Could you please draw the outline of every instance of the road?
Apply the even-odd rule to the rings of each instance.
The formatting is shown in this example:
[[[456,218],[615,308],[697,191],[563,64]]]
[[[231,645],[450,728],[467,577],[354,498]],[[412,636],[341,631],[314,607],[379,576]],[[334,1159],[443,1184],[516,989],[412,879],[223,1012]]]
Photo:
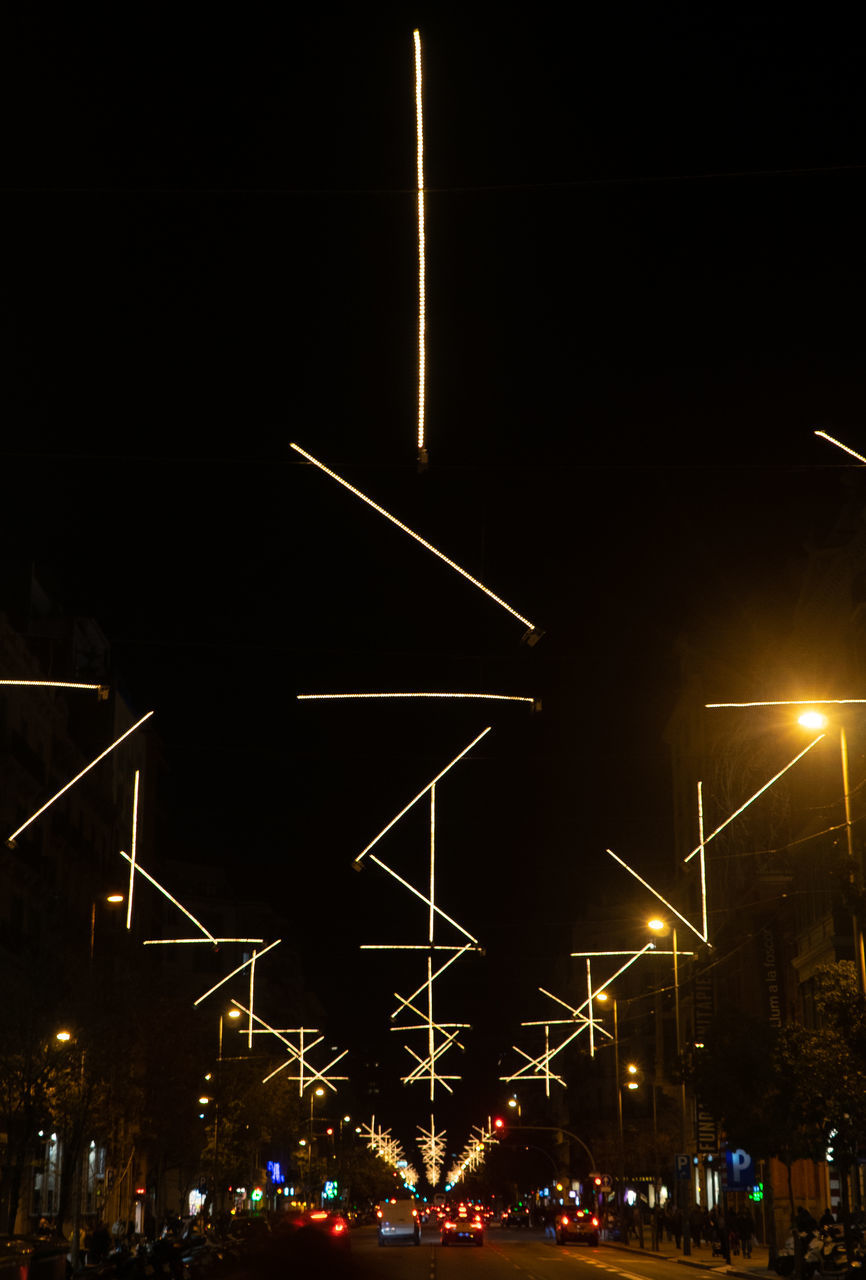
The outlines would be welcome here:
[[[646,1257],[602,1245],[596,1248],[583,1245],[557,1246],[540,1231],[506,1230],[493,1225],[487,1232],[483,1248],[464,1246],[442,1249],[437,1232],[425,1229],[420,1247],[402,1246],[378,1247],[374,1228],[355,1229],[352,1234],[352,1272],[365,1280],[572,1280],[657,1280],[684,1280],[697,1273],[674,1262],[653,1254]]]

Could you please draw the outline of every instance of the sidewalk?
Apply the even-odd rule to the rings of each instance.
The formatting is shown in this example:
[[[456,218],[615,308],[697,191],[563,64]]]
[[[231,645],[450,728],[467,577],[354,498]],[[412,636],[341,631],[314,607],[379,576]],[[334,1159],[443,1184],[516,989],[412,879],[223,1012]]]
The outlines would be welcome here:
[[[751,1280],[776,1275],[768,1267],[769,1251],[767,1245],[759,1245],[753,1248],[751,1258],[744,1258],[741,1254],[733,1256],[729,1265],[723,1257],[713,1256],[711,1244],[703,1242],[699,1245],[692,1245],[691,1255],[684,1255],[681,1248],[677,1248],[674,1242],[663,1239],[656,1251],[650,1247],[651,1233],[645,1232],[646,1247],[642,1250],[633,1242],[627,1244],[616,1241],[602,1239],[599,1246],[649,1257],[662,1258],[685,1265],[718,1272],[733,1276],[741,1276]]]

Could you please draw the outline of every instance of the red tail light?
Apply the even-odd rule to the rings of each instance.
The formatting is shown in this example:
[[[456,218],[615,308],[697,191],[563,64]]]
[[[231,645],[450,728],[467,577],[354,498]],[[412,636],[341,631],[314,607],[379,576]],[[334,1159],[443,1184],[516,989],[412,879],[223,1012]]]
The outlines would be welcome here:
[[[567,1225],[569,1222],[569,1217],[566,1215],[562,1215],[561,1220],[562,1225]]]
[[[598,1227],[599,1223],[599,1221],[597,1217],[593,1216],[592,1221],[593,1228],[594,1227]]]

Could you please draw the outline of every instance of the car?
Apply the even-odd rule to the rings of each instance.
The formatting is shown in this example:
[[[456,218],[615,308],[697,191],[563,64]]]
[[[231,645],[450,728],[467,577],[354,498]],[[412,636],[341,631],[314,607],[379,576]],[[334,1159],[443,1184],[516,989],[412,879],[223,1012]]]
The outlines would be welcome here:
[[[409,1243],[419,1246],[421,1231],[418,1210],[411,1200],[391,1199],[380,1202],[377,1210],[378,1226],[378,1242],[380,1246],[392,1243]]]
[[[448,1246],[456,1244],[473,1244],[479,1247],[483,1245],[484,1221],[481,1212],[471,1206],[460,1204],[456,1210],[445,1217],[441,1227],[441,1246]]]
[[[336,1245],[345,1249],[350,1249],[350,1229],[349,1222],[341,1212],[322,1210],[314,1210],[305,1213],[297,1228],[299,1232],[316,1233],[326,1237]]]
[[[502,1227],[515,1228],[528,1228],[530,1225],[530,1218],[529,1209],[525,1206],[521,1204],[516,1204],[508,1207],[502,1212],[500,1220]]]
[[[557,1245],[583,1241],[596,1247],[599,1242],[599,1219],[592,1211],[574,1206],[557,1214],[555,1224],[555,1236]]]

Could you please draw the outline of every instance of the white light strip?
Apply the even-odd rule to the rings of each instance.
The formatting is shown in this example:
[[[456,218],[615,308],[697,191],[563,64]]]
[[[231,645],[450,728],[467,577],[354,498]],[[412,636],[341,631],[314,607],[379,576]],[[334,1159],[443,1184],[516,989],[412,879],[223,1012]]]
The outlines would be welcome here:
[[[764,784],[747,800],[696,847],[683,859],[684,863],[688,862],[705,848],[707,844],[780,778],[827,735],[822,733],[809,743],[806,747],[775,775]]]
[[[376,692],[374,693],[313,693],[296,695],[297,700],[370,700],[401,699],[461,699],[506,701],[535,704],[537,700],[530,696],[480,693],[442,692]]]
[[[252,964],[252,957],[240,965],[201,996],[193,1002],[195,1008],[233,977],[240,973]],[[280,944],[281,939],[277,939],[262,950],[258,955],[259,960],[274,947]],[[238,939],[237,941],[248,942],[252,944],[261,943],[263,939]]]
[[[128,892],[128,904],[126,924],[127,931],[131,929],[135,869],[136,861],[138,809],[140,771],[136,769],[134,777],[134,787],[130,870]]]
[[[189,911],[163,886],[139,864],[135,867],[137,874],[141,875],[156,888],[194,924],[200,929],[210,943],[215,944],[217,940],[195,916]],[[132,860],[126,851],[119,851],[121,857],[131,864]]]
[[[698,822],[700,857],[700,870],[703,935],[708,938],[708,920],[707,897],[706,866],[702,785],[702,781],[698,780],[697,788]]]
[[[467,944],[453,944],[449,945],[443,944],[436,944],[431,947],[427,944],[360,944],[359,950],[397,950],[448,951],[463,953],[468,950],[480,950],[480,947],[474,947]]]
[[[824,439],[838,447],[861,462],[866,464],[866,459],[848,446],[821,430],[816,430],[813,434]]]
[[[257,938],[217,937],[213,939],[206,937],[197,937],[193,938],[155,939],[144,940],[142,945],[178,945],[183,944],[210,945],[214,942],[220,944],[234,943],[239,944],[254,944],[261,943],[263,939]]]
[[[11,844],[15,839],[59,798],[84,776],[104,758],[154,714],[151,710],[134,724],[73,778],[68,782],[49,800],[8,837],[7,844]]]
[[[536,631],[536,625],[520,614],[477,579],[393,515],[296,444],[290,442],[290,447],[311,463],[340,484],[414,539],[484,593],[532,631]]]
[[[385,864],[375,855],[371,855],[371,860],[419,898],[425,905],[429,905],[429,899],[419,890]],[[434,904],[433,910],[445,920],[457,929],[474,943],[478,944],[478,939],[440,908]]]
[[[67,682],[63,681],[43,680],[15,679],[2,678],[0,682],[0,686],[39,687],[48,688],[76,689],[80,690],[101,691],[106,687],[97,683]]]
[[[404,815],[452,768],[491,730],[492,726],[488,726],[471,742],[430,782],[393,818],[353,861],[356,866],[361,860]]]
[[[804,706],[808,707],[823,705],[861,705],[866,704],[866,699],[800,699],[794,700],[766,701],[704,704],[706,709],[739,709],[761,707],[790,706]]]
[[[413,34],[414,42],[416,124],[416,160],[418,243],[418,399],[417,444],[419,460],[423,460],[426,445],[425,426],[426,356],[426,251],[423,143],[422,63],[420,32],[416,29]]]
[[[699,937],[702,942],[706,942],[707,938],[689,921],[664,897],[635,871],[621,858],[609,849],[605,851],[612,857],[675,915],[693,932]]]

